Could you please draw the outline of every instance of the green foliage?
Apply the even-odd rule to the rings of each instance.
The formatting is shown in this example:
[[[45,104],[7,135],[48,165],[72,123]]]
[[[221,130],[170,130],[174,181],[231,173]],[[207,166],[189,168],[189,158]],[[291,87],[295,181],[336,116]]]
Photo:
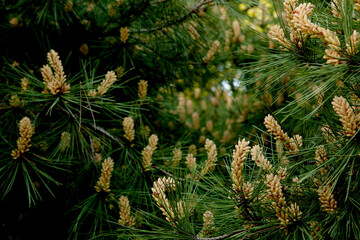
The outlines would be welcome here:
[[[359,46],[358,23],[360,4],[347,1],[313,1],[314,6],[291,1],[274,2],[274,9],[267,2],[211,1],[149,1],[145,0],[119,1],[31,1],[22,0],[0,2],[1,31],[0,44],[7,47],[0,50],[4,60],[0,63],[0,124],[0,163],[1,237],[12,239],[26,239],[37,234],[33,227],[35,222],[49,229],[50,235],[45,229],[37,238],[81,239],[360,239],[359,223],[360,201],[359,197],[358,148],[360,127],[358,69]],[[278,20],[279,27],[271,27]],[[28,117],[30,124],[23,124]]]

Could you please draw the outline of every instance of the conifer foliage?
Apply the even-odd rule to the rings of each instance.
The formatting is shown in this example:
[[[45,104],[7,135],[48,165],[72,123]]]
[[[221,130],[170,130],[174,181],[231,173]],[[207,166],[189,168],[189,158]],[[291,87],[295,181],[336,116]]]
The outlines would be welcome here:
[[[360,98],[358,78],[360,2],[342,0],[301,2],[292,0],[270,3],[263,1],[243,1],[105,0],[93,1],[77,0],[5,1],[0,2],[0,39],[2,59],[0,63],[0,150],[0,239],[25,239],[33,237],[40,239],[193,239],[197,240],[246,239],[360,239],[359,162]],[[38,232],[37,224],[45,230]]]

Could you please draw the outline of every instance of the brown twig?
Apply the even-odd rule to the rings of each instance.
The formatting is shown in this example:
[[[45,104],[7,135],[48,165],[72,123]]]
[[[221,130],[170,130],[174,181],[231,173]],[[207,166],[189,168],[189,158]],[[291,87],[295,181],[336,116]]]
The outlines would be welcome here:
[[[153,166],[153,168],[157,169],[169,176],[174,177],[173,174],[170,173],[156,166]],[[186,181],[188,180],[178,177],[176,177],[177,180]]]

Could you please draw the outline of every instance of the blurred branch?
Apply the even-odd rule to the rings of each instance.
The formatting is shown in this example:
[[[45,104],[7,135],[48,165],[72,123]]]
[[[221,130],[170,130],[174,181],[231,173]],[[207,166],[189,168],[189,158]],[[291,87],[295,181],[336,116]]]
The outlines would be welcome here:
[[[151,4],[155,4],[164,3],[170,0],[158,0],[160,1],[156,1],[149,3]]]

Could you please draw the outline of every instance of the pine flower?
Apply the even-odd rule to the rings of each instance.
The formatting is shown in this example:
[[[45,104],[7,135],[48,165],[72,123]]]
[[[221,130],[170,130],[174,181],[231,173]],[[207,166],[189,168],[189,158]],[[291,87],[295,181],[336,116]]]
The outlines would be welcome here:
[[[24,117],[20,122],[19,124],[20,136],[17,141],[17,149],[13,150],[12,151],[11,156],[15,159],[19,158],[21,155],[28,151],[29,151],[30,146],[31,148],[30,141],[32,136],[35,132],[35,128],[31,125],[31,122],[29,118],[28,117]]]
[[[234,43],[242,42],[241,41],[240,24],[238,20],[234,20],[232,23],[232,27],[234,35],[233,40]]]
[[[182,153],[181,149],[177,148],[176,147],[173,151],[173,155],[172,164],[171,163],[172,167],[178,166],[179,162],[180,163],[182,155]]]
[[[203,224],[202,235],[203,237],[210,236],[213,232],[215,229],[214,217],[212,212],[210,211],[206,211],[203,215]]]
[[[301,47],[302,43],[302,39],[306,39],[306,35],[310,35],[313,39],[314,37],[318,38],[326,44],[329,48],[325,50],[324,58],[327,59],[327,63],[337,65],[345,62],[339,60],[340,56],[341,45],[336,33],[312,23],[309,19],[312,13],[315,6],[310,3],[303,3],[296,6],[298,0],[285,0],[284,3],[285,14],[287,23],[291,30],[290,37],[291,41],[300,47]],[[284,46],[289,46],[284,37],[283,31],[279,25],[270,29],[269,36],[280,43]],[[334,12],[334,8],[336,8],[336,3],[332,3],[333,12],[337,17],[339,15],[338,12]]]
[[[195,88],[194,93],[194,98],[197,99],[200,97],[201,89],[199,88]]]
[[[295,203],[291,203],[290,207],[288,207],[288,211],[292,219],[296,221],[296,220],[300,220],[302,213],[299,208],[299,206]]]
[[[109,157],[107,159],[106,158],[102,164],[101,175],[99,179],[94,187],[97,192],[101,192],[102,191],[108,193],[110,192],[110,180],[114,166],[114,164],[113,160]]]
[[[280,167],[280,168],[277,172],[277,176],[279,176],[280,180],[285,180],[285,179],[287,175],[287,168]]]
[[[242,189],[244,196],[245,199],[247,200],[251,198],[254,190],[253,184],[251,182],[247,182],[243,184]]]
[[[196,163],[196,159],[192,153],[188,153],[188,155],[187,155],[185,164],[187,165],[190,171],[191,171],[195,170],[197,165]]]
[[[81,53],[82,54],[86,56],[88,54],[89,50],[89,48],[87,44],[85,43],[83,43],[80,47],[80,49],[79,49]]]
[[[324,137],[326,141],[326,142],[331,143],[335,142],[335,136],[331,129],[330,129],[328,125],[323,125],[322,129],[321,127],[322,134]]]
[[[202,100],[200,104],[201,105],[201,109],[204,110],[208,109],[207,108],[207,104],[205,100]]]
[[[127,197],[122,195],[118,200],[119,209],[119,215],[120,217],[118,221],[119,224],[130,227],[134,225],[135,225],[135,219],[132,215],[131,217],[131,207],[129,201]]]
[[[189,24],[188,30],[190,34],[190,35],[193,39],[194,40],[198,39],[200,35],[199,34],[195,27],[194,25],[193,27],[192,23],[190,26]]]
[[[144,170],[145,171],[150,171],[152,164],[152,156],[157,147],[158,139],[157,135],[153,134],[152,134],[149,139],[149,143],[142,151],[142,156],[143,162],[142,162]]]
[[[66,131],[62,132],[61,136],[60,145],[60,150],[63,151],[70,146],[70,140],[71,136],[69,132],[64,132]]]
[[[69,0],[64,4],[64,7],[65,11],[70,12],[73,10],[73,2]]]
[[[97,91],[95,90],[89,90],[88,95],[91,97],[95,97],[97,95]]]
[[[281,183],[280,182],[280,177],[277,175],[273,175],[272,173],[267,175],[266,176],[266,184],[269,189],[267,190],[268,192],[269,198],[275,202],[276,203],[272,205],[276,205],[278,206],[282,205],[286,205],[285,197],[283,196]]]
[[[291,15],[296,6],[296,5],[298,1],[296,0],[284,0],[283,4],[286,15],[287,20],[290,21],[291,19]]]
[[[95,153],[94,156],[94,160],[96,163],[100,163],[102,160],[102,155],[99,153]]]
[[[166,218],[166,220],[172,224],[174,225],[173,220],[175,217],[175,212],[166,196],[165,191],[174,190],[176,189],[176,187],[174,179],[170,177],[166,178],[164,177],[162,178],[158,178],[158,180],[154,182],[152,190],[152,195],[155,201],[162,213]],[[181,202],[177,202],[176,207],[177,218],[183,218],[184,216],[183,207]]]
[[[198,112],[194,112],[192,115],[193,125],[194,130],[198,130],[200,126],[199,123],[199,114]]]
[[[350,137],[354,136],[359,129],[360,128],[360,124],[358,120],[358,116],[356,115],[348,102],[345,98],[341,96],[339,97],[335,96],[332,103],[334,110],[340,117],[340,121],[343,125],[344,133],[346,136]]]
[[[217,40],[215,40],[213,44],[212,45],[212,46],[207,53],[205,57],[203,57],[203,61],[206,63],[208,63],[212,61],[214,57],[215,53],[216,53],[220,46],[220,42]]]
[[[290,139],[290,149],[292,149],[292,151],[297,153],[299,151],[299,147],[302,147],[302,137],[299,135],[295,135],[291,138]]]
[[[21,87],[22,91],[26,91],[28,89],[29,83],[29,79],[26,77],[25,77],[21,79]]]
[[[266,182],[265,182],[268,188],[267,193],[268,191],[268,198],[272,200],[272,205],[274,206],[278,219],[283,226],[286,227],[290,222],[286,207],[286,202],[282,192],[282,187],[280,183],[280,179],[277,175],[269,174],[266,177]]]
[[[287,48],[290,48],[291,46],[287,39],[286,39],[282,28],[278,25],[275,25],[271,27],[268,33],[268,36],[272,39],[276,41],[283,46]]]
[[[97,91],[97,95],[99,95],[100,96],[105,94],[114,83],[116,80],[116,76],[114,71],[108,71],[106,75],[104,80],[101,83],[99,87],[98,85]]]
[[[316,148],[315,155],[316,165],[320,166],[324,164],[328,159],[327,157],[327,153],[323,145],[321,145]],[[322,166],[319,171],[320,171],[321,176],[324,176],[328,171],[326,167],[324,166]]]
[[[121,27],[120,30],[120,38],[123,43],[126,43],[129,37],[129,29],[126,27]]]
[[[339,53],[337,53],[339,52],[333,49],[325,49],[325,56],[324,54],[323,58],[328,60],[325,62],[328,64],[339,65],[341,63],[340,58],[341,57]]]
[[[20,65],[20,63],[16,61],[15,60],[12,64],[13,67],[19,67]]]
[[[134,122],[133,118],[131,117],[125,117],[123,121],[123,128],[125,133],[124,135],[126,139],[130,142],[132,142],[133,141],[135,137]]]
[[[208,158],[206,162],[205,161],[205,165],[201,172],[201,175],[205,175],[209,170],[212,171],[213,171],[216,165],[217,159],[217,151],[216,146],[214,142],[208,139],[206,139],[205,144],[205,148],[207,152]]]
[[[11,97],[9,101],[10,106],[14,107],[17,108],[15,107],[20,107],[24,106],[24,102],[23,104],[17,94],[13,94],[15,95],[11,95]]]
[[[312,239],[316,240],[320,240],[321,238],[319,237],[319,233],[321,229],[321,225],[317,222],[312,221],[311,223],[310,221],[310,224],[311,232],[310,232]]]
[[[208,132],[212,132],[213,128],[213,122],[214,121],[210,120],[206,122],[206,128]]]
[[[356,11],[360,11],[360,0],[355,0],[355,2],[354,0],[355,4],[354,8]]]
[[[265,117],[264,124],[270,134],[274,136],[276,140],[278,140],[282,142],[282,143],[286,143],[289,144],[290,140],[289,136],[282,130],[280,126],[274,118],[274,117],[269,114]]]
[[[64,73],[62,63],[58,55],[58,53],[51,49],[47,56],[49,64],[45,65],[41,68],[41,72],[43,77],[44,85],[45,83],[45,88],[44,92],[46,92],[50,91],[50,93],[54,95],[61,94],[65,94],[69,92],[70,88],[70,84],[66,84],[66,76]]]
[[[189,146],[189,149],[188,154],[190,154],[190,153],[194,155],[198,154],[197,153],[196,145],[194,144],[193,144]]]
[[[233,150],[233,155],[232,170],[231,168],[232,173],[233,187],[236,191],[241,192],[241,190],[243,183],[243,179],[242,174],[243,166],[247,156],[248,152],[250,151],[250,147],[248,146],[250,142],[245,140],[246,139],[242,139],[242,141],[238,140],[238,145],[235,145],[235,150]]]
[[[140,99],[145,98],[147,95],[148,81],[142,80],[140,80],[138,84],[138,95]]]
[[[192,102],[189,98],[186,102],[187,115],[188,113],[189,115],[193,113]]]
[[[282,141],[276,140],[276,150],[278,158],[281,159],[281,163],[283,163],[280,165],[286,165],[288,160],[287,159],[284,153],[284,149],[283,151],[284,145],[280,142]]]
[[[339,18],[341,18],[340,12],[340,8],[339,1],[337,0],[333,0],[331,3],[331,14],[336,17]]]
[[[264,124],[267,129],[269,133],[273,135],[275,139],[281,141],[287,149],[291,152],[296,153],[300,150],[297,148],[302,146],[302,141],[300,136],[299,135],[295,135],[291,140],[287,134],[288,133],[284,133],[280,126],[274,118],[274,117],[269,114],[269,115],[265,117]]]
[[[317,191],[321,205],[321,209],[325,212],[330,214],[331,213],[335,212],[337,209],[337,202],[334,198],[334,196],[331,192],[332,184],[328,184],[324,186],[319,188]]]
[[[9,22],[10,26],[13,27],[18,27],[19,25],[19,19],[17,17],[13,17]]]
[[[158,136],[154,134],[152,134],[149,138],[149,146],[154,150],[156,150],[158,142]]]
[[[144,171],[150,171],[150,169],[152,165],[152,160],[153,150],[148,144],[142,151],[142,155]]]
[[[346,44],[347,49],[346,50],[349,55],[354,55],[358,53],[359,51],[359,33],[355,30],[354,30],[352,35],[350,36],[349,43]]]
[[[270,163],[265,157],[262,152],[262,148],[258,145],[255,145],[251,150],[251,152],[252,160],[255,161],[256,165],[261,168],[268,172],[272,169],[272,165]]]
[[[122,66],[121,66],[117,68],[116,71],[116,75],[120,77],[123,75],[124,71]]]
[[[100,147],[99,140],[95,138],[92,138],[92,144],[94,152],[96,152],[96,153],[100,151]]]

